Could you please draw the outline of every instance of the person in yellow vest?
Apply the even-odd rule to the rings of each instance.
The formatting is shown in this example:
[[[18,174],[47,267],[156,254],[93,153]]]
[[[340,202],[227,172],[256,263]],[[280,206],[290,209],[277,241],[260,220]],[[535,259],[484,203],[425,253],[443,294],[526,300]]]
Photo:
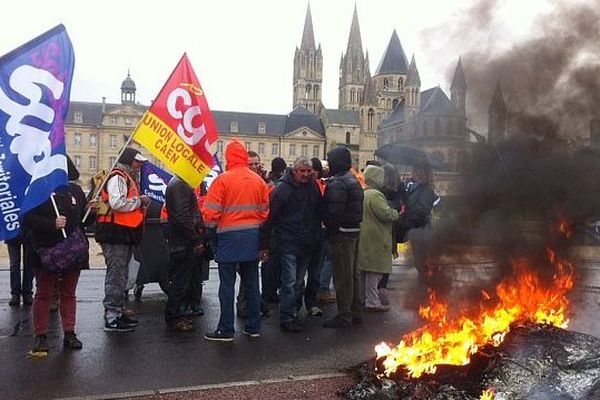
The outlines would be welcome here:
[[[140,169],[146,159],[136,148],[126,147],[120,157],[117,164],[109,173],[109,177],[100,193],[101,197],[99,202],[97,216],[96,241],[101,245],[107,268],[105,283],[105,296],[103,301],[104,309],[105,331],[114,332],[131,332],[139,322],[133,318],[128,316],[123,313],[125,287],[128,279],[128,265],[133,253],[134,246],[140,243],[142,237],[145,209],[149,202],[149,197],[140,194],[139,182],[138,178]]]

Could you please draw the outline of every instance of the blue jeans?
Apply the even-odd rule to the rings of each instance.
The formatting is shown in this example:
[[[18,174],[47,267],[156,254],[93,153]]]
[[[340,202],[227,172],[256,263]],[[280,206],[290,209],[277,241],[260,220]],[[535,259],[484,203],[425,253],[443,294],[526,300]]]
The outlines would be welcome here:
[[[23,262],[23,267],[22,282],[21,279],[21,255],[22,245],[20,241],[14,241],[10,240],[7,244],[10,268],[10,274],[11,296],[32,296],[33,276],[33,271],[29,263]]]
[[[331,282],[333,274],[333,264],[331,260],[329,248],[328,243],[326,243],[325,246],[323,261],[320,274],[320,278],[319,291],[322,292],[330,292]]]
[[[281,278],[280,307],[280,323],[286,323],[292,321],[296,316],[297,311],[302,304],[302,300],[304,283],[304,278],[311,258],[310,254],[301,255],[289,254],[280,254]]]
[[[247,261],[249,262],[229,263],[219,263],[218,269],[220,282],[219,287],[220,317],[217,329],[228,335],[232,335],[235,333],[234,320],[234,306],[236,271],[236,265],[239,264],[239,271],[241,278],[241,285],[244,285],[246,297],[247,317],[248,315],[245,331],[252,333],[259,333],[261,328],[260,323],[260,303],[259,284],[258,261]]]

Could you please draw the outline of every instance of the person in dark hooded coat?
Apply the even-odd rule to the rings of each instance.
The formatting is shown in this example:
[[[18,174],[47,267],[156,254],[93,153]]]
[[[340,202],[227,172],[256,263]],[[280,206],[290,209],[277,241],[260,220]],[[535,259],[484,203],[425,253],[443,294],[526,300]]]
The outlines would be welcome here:
[[[324,223],[334,269],[333,275],[337,301],[338,313],[335,317],[325,322],[323,326],[330,328],[339,328],[362,322],[361,318],[360,281],[360,274],[357,269],[357,263],[358,241],[363,212],[363,191],[359,182],[350,171],[351,165],[351,155],[348,149],[342,146],[337,146],[327,154],[327,159],[330,169],[331,177],[325,190],[324,197],[325,210],[324,215]]]

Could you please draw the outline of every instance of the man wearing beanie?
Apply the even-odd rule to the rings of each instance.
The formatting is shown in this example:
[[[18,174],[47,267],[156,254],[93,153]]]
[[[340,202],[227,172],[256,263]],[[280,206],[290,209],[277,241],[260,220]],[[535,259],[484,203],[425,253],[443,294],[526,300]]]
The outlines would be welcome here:
[[[104,330],[111,332],[131,332],[138,323],[136,319],[126,316],[123,312],[125,287],[128,277],[128,265],[133,253],[134,247],[141,242],[145,212],[145,208],[149,202],[149,197],[140,194],[139,181],[138,175],[141,167],[147,159],[141,155],[140,151],[132,147],[125,147],[115,167],[109,173],[108,178],[100,193],[101,198],[98,207],[97,216],[96,240],[101,245],[107,268],[105,282],[105,296],[103,303],[105,309],[104,318],[105,322]]]

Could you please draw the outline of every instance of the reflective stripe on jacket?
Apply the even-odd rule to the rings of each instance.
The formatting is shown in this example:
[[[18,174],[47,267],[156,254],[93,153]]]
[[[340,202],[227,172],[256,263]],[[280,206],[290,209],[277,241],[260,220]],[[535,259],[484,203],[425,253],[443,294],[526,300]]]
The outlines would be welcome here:
[[[206,227],[216,227],[217,233],[221,233],[259,228],[268,216],[269,205],[268,188],[266,184],[260,177],[245,166],[240,166],[228,170],[214,180],[208,192],[201,210]]]
[[[110,223],[130,228],[136,228],[143,224],[144,218],[144,211],[142,207],[129,212],[121,212],[111,209],[109,205],[107,212],[103,214],[99,213],[97,221],[100,223]],[[122,176],[126,181],[128,190],[127,199],[139,197],[140,193],[137,185],[132,177],[128,173],[123,170],[115,168],[110,174]],[[104,186],[101,192],[102,201],[107,204],[109,200],[109,194]]]

